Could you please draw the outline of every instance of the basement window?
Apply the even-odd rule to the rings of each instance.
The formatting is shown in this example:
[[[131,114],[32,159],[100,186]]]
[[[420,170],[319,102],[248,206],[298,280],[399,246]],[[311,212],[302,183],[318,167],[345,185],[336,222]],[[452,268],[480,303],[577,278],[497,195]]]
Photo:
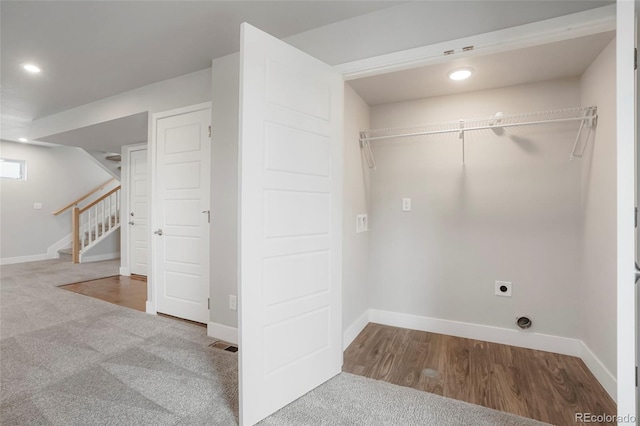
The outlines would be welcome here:
[[[16,160],[0,158],[0,178],[5,179],[26,180],[26,161],[22,160]]]

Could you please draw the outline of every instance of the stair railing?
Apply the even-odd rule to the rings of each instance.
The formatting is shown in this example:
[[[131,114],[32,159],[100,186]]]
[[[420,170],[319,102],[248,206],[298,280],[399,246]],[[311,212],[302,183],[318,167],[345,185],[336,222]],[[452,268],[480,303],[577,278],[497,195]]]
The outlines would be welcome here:
[[[120,202],[121,186],[117,186],[96,200],[86,206],[81,208],[74,206],[72,212],[72,260],[75,264],[80,262],[80,256],[83,251],[94,245],[100,240],[105,237],[120,226]]]
[[[112,178],[84,195],[73,201],[69,203],[65,206],[58,210],[53,212],[53,215],[57,216],[69,209],[76,206],[80,203],[93,195],[99,191],[103,190],[106,187],[113,182],[118,179]]]

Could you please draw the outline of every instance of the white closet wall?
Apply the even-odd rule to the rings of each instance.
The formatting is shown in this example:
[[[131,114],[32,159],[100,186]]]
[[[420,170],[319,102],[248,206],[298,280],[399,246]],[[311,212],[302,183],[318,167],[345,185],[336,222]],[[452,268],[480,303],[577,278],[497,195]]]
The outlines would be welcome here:
[[[343,192],[343,326],[345,332],[345,343],[349,344],[361,329],[357,325],[363,326],[366,322],[366,314],[369,308],[369,287],[367,283],[368,271],[369,232],[356,233],[356,215],[368,213],[369,205],[370,171],[361,154],[359,143],[359,132],[370,127],[369,112],[369,107],[349,85],[345,83],[345,126],[343,160],[344,164],[343,179],[344,183]],[[354,324],[353,330],[348,329]]]
[[[581,304],[582,339],[609,372],[611,381],[615,379],[616,369],[616,211],[616,90],[615,39],[609,45],[588,68],[581,78],[581,96],[583,104],[598,104],[598,124],[594,139],[590,141],[581,161],[582,173],[582,205],[583,219],[581,252],[582,254],[581,279],[578,292]],[[598,366],[588,365],[592,370]]]
[[[581,251],[581,162],[568,160],[577,131],[577,124],[559,124],[505,129],[497,134],[490,130],[466,133],[466,164],[462,164],[461,146],[457,133],[371,143],[378,168],[371,177],[370,263],[371,307],[378,310],[513,329],[517,315],[531,316],[534,332],[574,338],[579,336],[579,258]],[[515,113],[581,105],[579,78],[573,78],[371,107],[371,128],[378,128],[490,116],[498,112]],[[494,295],[494,280],[513,282],[513,294],[511,299]],[[412,212],[403,212],[400,202],[403,197],[412,198]]]

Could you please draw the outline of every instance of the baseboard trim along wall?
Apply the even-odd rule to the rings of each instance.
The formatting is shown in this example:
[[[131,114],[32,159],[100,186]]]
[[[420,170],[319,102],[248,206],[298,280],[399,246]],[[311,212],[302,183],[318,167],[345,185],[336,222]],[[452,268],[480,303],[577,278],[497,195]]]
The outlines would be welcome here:
[[[369,322],[370,311],[366,310],[363,314],[358,317],[343,333],[343,350],[346,350],[347,348],[364,329]]]
[[[593,353],[584,342],[578,339],[536,333],[455,321],[380,310],[370,309],[364,313],[349,326],[343,333],[343,346],[345,350],[369,322],[398,327],[473,339],[562,354],[581,358],[592,373],[615,402],[616,398],[616,378]]]
[[[73,234],[69,233],[53,244],[47,248],[47,254],[50,259],[59,258],[58,250],[63,249],[67,249],[71,247],[72,243],[72,235]]]
[[[128,267],[120,267],[119,270],[119,274],[122,276],[129,276],[131,275],[130,271]]]
[[[42,254],[30,255],[4,258],[0,258],[0,265],[8,265],[22,263],[37,261],[52,259],[48,254],[44,253]]]
[[[617,401],[617,380],[614,374],[611,373],[590,349],[582,340],[581,343],[581,352],[579,356],[583,361],[587,367],[597,379],[614,401]]]
[[[157,315],[157,312],[154,305],[152,301],[146,301],[146,313],[154,315]]]
[[[213,322],[209,322],[207,328],[207,336],[215,338],[230,343],[237,345],[239,340],[238,335],[238,329],[236,328]]]

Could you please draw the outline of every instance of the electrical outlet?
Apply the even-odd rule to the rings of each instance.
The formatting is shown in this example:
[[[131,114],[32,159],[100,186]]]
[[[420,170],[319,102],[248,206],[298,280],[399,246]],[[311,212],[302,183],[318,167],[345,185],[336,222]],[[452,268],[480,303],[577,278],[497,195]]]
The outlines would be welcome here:
[[[34,203],[33,205],[33,209],[40,210],[42,209],[42,203]]]
[[[411,198],[403,198],[402,201],[402,211],[411,211]]]
[[[229,309],[234,310],[238,309],[237,308],[237,296],[235,295],[229,295]]]
[[[356,233],[359,233],[368,231],[368,219],[367,214],[359,214],[357,215],[356,226]]]
[[[511,282],[501,281],[495,281],[495,294],[499,296],[507,297],[511,297],[512,295],[512,284]]]

